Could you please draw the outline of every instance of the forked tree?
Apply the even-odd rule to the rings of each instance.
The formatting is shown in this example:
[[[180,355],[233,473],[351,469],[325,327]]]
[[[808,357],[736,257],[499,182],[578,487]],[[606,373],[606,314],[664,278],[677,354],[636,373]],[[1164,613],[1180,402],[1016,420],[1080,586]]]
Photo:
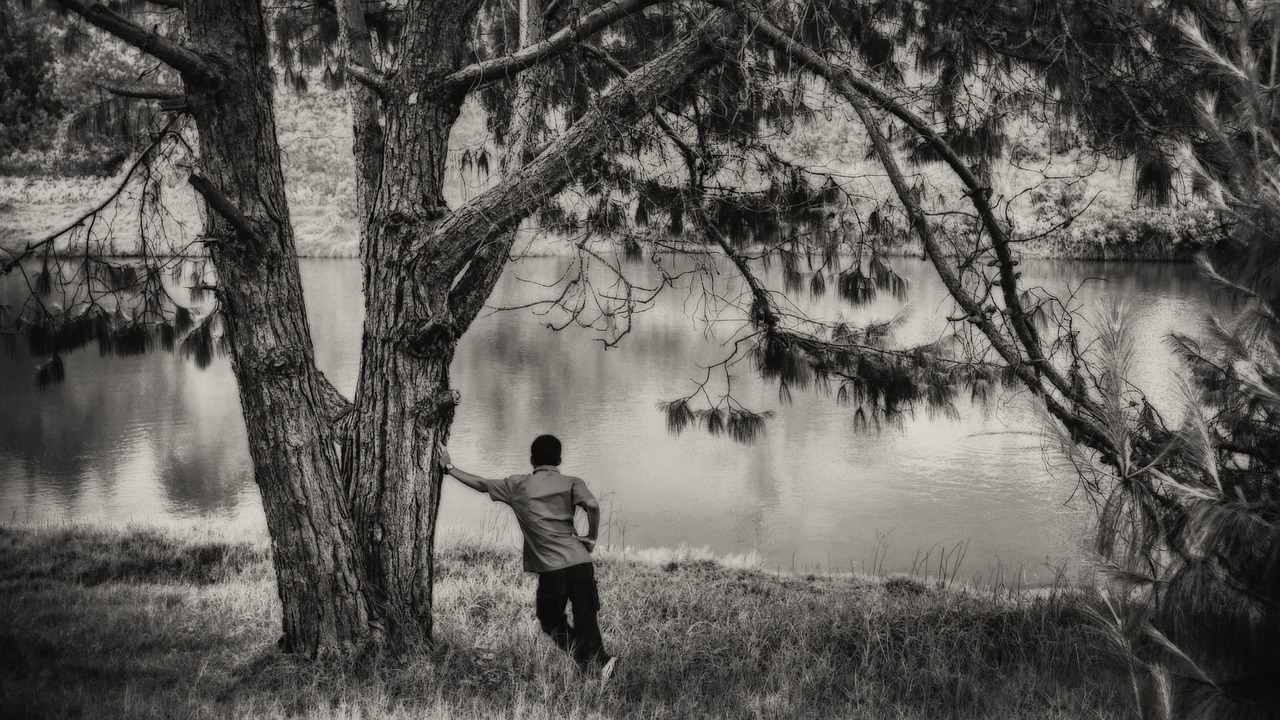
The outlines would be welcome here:
[[[237,377],[255,475],[266,511],[284,616],[284,648],[312,657],[353,653],[388,642],[412,643],[430,636],[434,529],[440,480],[433,449],[447,434],[456,397],[448,387],[448,370],[457,340],[482,306],[506,257],[486,246],[579,173],[613,138],[609,128],[637,121],[663,97],[727,54],[733,18],[724,11],[689,20],[687,33],[672,39],[626,81],[612,86],[564,133],[517,173],[469,203],[451,211],[442,199],[448,132],[468,91],[567,48],[570,40],[595,32],[646,3],[611,3],[575,19],[546,41],[491,62],[467,65],[469,32],[481,3],[420,3],[402,7],[396,66],[376,70],[362,63],[373,53],[360,3],[337,7],[344,38],[352,49],[344,70],[362,81],[354,102],[366,307],[360,378],[353,402],[345,400],[317,370],[303,307],[297,260],[276,139],[269,37],[262,9],[256,2],[155,4],[181,14],[181,40],[145,27],[113,9],[70,1],[62,6],[161,61],[182,79],[178,87],[132,86],[121,89],[134,97],[155,97],[192,119],[198,141],[190,182],[209,207],[201,240],[214,266],[221,332]],[[146,346],[148,332],[188,331],[189,312],[153,297],[129,318],[94,305],[61,315],[52,340],[58,349],[96,334],[124,347],[130,334]],[[9,272],[41,247],[33,245],[4,265]],[[47,316],[25,327],[52,326]]]

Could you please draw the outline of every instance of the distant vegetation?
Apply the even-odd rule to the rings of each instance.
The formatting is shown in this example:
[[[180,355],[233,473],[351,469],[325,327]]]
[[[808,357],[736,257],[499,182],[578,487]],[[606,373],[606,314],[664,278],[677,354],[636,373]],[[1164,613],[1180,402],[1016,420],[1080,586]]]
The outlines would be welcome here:
[[[156,77],[156,64],[145,61],[142,53],[105,40],[103,35],[85,26],[68,29],[52,21],[47,13],[5,1],[0,3],[0,175],[34,177],[112,177],[145,142],[141,132],[149,124],[153,112],[138,100],[118,103],[123,112],[107,114],[104,110],[117,100],[94,82],[105,77]]]

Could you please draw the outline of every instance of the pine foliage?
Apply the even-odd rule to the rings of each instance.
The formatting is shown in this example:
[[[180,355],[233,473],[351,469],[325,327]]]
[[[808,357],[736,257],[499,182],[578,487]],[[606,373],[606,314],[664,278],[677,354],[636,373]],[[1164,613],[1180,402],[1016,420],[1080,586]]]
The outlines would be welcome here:
[[[1113,467],[1101,468],[1068,437],[1063,438],[1087,473],[1086,486],[1101,503],[1096,548],[1111,569],[1113,601],[1099,617],[1130,667],[1136,700],[1155,717],[1272,718],[1280,714],[1280,501],[1280,296],[1276,292],[1276,231],[1280,224],[1280,186],[1271,177],[1280,157],[1275,108],[1272,52],[1280,33],[1274,6],[1257,6],[1237,16],[1225,35],[1184,16],[1182,30],[1204,68],[1221,80],[1217,96],[1204,98],[1198,127],[1183,154],[1198,186],[1236,221],[1233,247],[1214,261],[1200,259],[1206,277],[1235,302],[1231,317],[1212,319],[1208,336],[1198,341],[1179,335],[1170,344],[1187,365],[1188,379],[1181,421],[1173,428],[1124,382],[1128,331],[1121,317],[1113,318],[1101,342],[1100,369],[1093,377],[1102,402],[1100,422],[1124,457]]]

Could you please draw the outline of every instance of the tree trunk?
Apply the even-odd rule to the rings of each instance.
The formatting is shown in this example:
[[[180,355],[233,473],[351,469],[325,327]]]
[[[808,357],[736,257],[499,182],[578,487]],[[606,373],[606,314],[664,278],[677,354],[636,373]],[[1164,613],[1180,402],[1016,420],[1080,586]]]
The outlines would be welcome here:
[[[728,13],[718,13],[692,35],[601,97],[597,106],[532,161],[471,202],[450,212],[442,198],[448,136],[467,88],[448,84],[457,69],[474,7],[456,1],[419,9],[407,17],[401,63],[382,90],[383,142],[377,163],[381,171],[377,193],[363,193],[372,200],[362,241],[366,306],[360,376],[355,401],[356,422],[347,446],[354,523],[364,551],[372,601],[395,643],[417,643],[431,638],[435,530],[442,476],[435,464],[435,444],[447,438],[457,399],[449,387],[449,368],[459,335],[489,295],[507,248],[484,248],[574,179],[594,156],[607,148],[615,128],[642,119],[660,99],[721,56],[711,47],[727,38],[733,22]]]
[[[224,332],[238,386],[254,470],[266,514],[282,606],[285,649],[311,657],[353,653],[378,640],[378,626],[363,595],[366,582],[338,473],[337,458],[325,400],[326,383],[316,370],[280,163],[273,103],[273,82],[263,17],[257,0],[187,0],[185,4],[192,47],[221,69],[222,81],[212,84],[187,82],[190,110],[199,130],[200,174],[193,182],[217,212],[208,212],[205,231],[218,277],[218,298],[225,321]]]
[[[363,193],[370,205],[362,240],[366,315],[363,328],[361,365],[355,400],[356,421],[348,447],[353,516],[372,589],[371,598],[386,619],[392,643],[408,645],[429,640],[432,630],[432,564],[441,475],[434,465],[434,444],[444,438],[453,416],[448,377],[457,337],[449,317],[447,299],[452,277],[439,267],[418,266],[412,252],[448,211],[443,195],[449,132],[459,112],[463,95],[429,90],[454,70],[474,10],[460,3],[443,3],[410,14],[404,32],[403,63],[382,96],[383,134],[381,147],[361,144],[366,156],[357,161],[380,169],[376,194]]]

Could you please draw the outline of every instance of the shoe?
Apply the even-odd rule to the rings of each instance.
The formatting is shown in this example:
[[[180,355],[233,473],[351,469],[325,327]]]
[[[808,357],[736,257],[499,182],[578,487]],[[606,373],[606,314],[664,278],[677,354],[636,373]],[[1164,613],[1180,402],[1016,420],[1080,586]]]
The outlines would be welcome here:
[[[608,681],[613,675],[616,669],[618,662],[618,657],[609,657],[611,658],[601,667],[600,675],[602,684]]]

